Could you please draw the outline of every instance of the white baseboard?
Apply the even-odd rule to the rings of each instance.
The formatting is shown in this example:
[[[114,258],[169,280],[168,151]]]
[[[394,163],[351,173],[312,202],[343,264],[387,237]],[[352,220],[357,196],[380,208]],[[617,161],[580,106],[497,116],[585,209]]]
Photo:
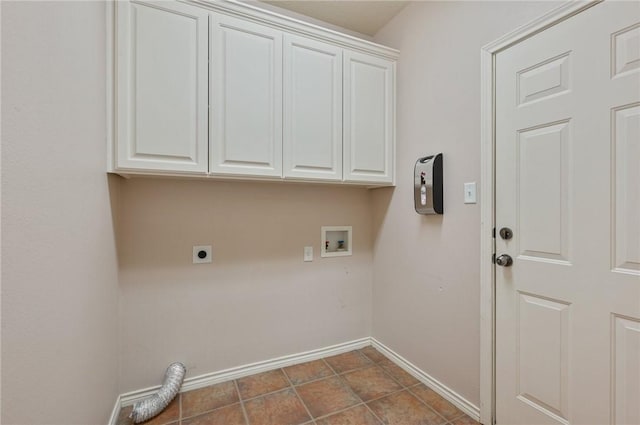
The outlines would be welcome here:
[[[201,375],[185,379],[180,392],[184,392],[236,379],[255,374],[335,355],[362,348],[371,345],[371,341],[369,337],[364,338],[323,348],[277,358],[236,367],[216,372]],[[122,407],[130,405],[155,393],[160,387],[160,385],[144,389],[126,393],[119,396],[120,404]]]
[[[122,406],[121,400],[121,396],[119,395],[118,395],[113,409],[111,415],[109,419],[108,425],[117,425],[117,422],[120,410]]]
[[[180,392],[184,392],[236,379],[255,374],[340,354],[350,351],[363,348],[370,345],[377,349],[392,361],[420,381],[431,388],[475,420],[479,420],[479,408],[451,389],[415,366],[374,338],[368,337],[327,347],[250,364],[188,378],[184,381]],[[160,385],[122,394],[118,396],[108,425],[117,425],[117,420],[120,408],[131,405],[155,393],[161,387]]]
[[[400,367],[453,404],[474,420],[479,421],[480,417],[480,411],[479,407],[475,405],[448,387],[414,365],[374,338],[372,336],[371,341],[371,345],[378,350]]]

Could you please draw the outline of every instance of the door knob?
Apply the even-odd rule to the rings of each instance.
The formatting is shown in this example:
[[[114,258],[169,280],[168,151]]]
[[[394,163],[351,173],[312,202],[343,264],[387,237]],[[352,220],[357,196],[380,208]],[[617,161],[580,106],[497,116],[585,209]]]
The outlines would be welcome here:
[[[507,267],[511,266],[513,263],[512,257],[510,255],[506,254],[502,254],[496,258],[496,264],[500,266]]]

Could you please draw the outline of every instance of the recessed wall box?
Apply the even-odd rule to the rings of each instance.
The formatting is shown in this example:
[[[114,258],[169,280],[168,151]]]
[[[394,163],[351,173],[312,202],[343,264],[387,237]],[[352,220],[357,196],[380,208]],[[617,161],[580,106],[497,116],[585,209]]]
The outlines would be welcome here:
[[[414,171],[414,204],[416,212],[420,214],[443,214],[443,162],[442,153],[421,158],[416,161]]]
[[[352,255],[352,226],[321,226],[321,257],[327,257],[348,256]]]

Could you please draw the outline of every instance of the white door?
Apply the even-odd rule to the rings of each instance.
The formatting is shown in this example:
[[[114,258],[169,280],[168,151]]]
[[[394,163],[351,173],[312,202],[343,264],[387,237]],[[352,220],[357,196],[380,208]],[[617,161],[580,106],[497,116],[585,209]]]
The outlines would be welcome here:
[[[496,228],[510,227],[514,236],[507,240],[496,234],[496,255],[507,254],[514,259],[511,267],[496,267],[496,416],[497,424],[640,424],[640,2],[603,2],[496,55]]]
[[[286,34],[284,38],[284,142],[283,146],[284,176],[288,177],[338,180],[342,180],[342,49],[336,46],[292,35]]]
[[[156,170],[180,173],[207,174],[208,153],[207,128],[208,124],[207,73],[208,47],[208,11],[175,2],[124,2],[117,2],[117,117],[116,170]]]
[[[210,171],[214,174],[223,174],[282,177],[282,33],[273,28],[219,14],[211,14],[212,23],[211,40],[212,50],[210,72],[211,123],[210,130]]]
[[[394,127],[394,62],[372,56],[350,51],[344,51],[344,136],[343,140],[344,180],[351,182],[393,183]]]

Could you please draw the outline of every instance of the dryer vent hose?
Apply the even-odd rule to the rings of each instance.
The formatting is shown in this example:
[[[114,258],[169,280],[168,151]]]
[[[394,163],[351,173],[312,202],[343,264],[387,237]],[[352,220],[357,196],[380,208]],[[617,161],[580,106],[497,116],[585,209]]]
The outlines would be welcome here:
[[[129,417],[136,424],[146,421],[158,415],[165,409],[178,393],[182,384],[186,371],[185,367],[182,363],[176,362],[169,365],[166,371],[162,386],[157,393],[145,399],[135,403],[132,411]]]

